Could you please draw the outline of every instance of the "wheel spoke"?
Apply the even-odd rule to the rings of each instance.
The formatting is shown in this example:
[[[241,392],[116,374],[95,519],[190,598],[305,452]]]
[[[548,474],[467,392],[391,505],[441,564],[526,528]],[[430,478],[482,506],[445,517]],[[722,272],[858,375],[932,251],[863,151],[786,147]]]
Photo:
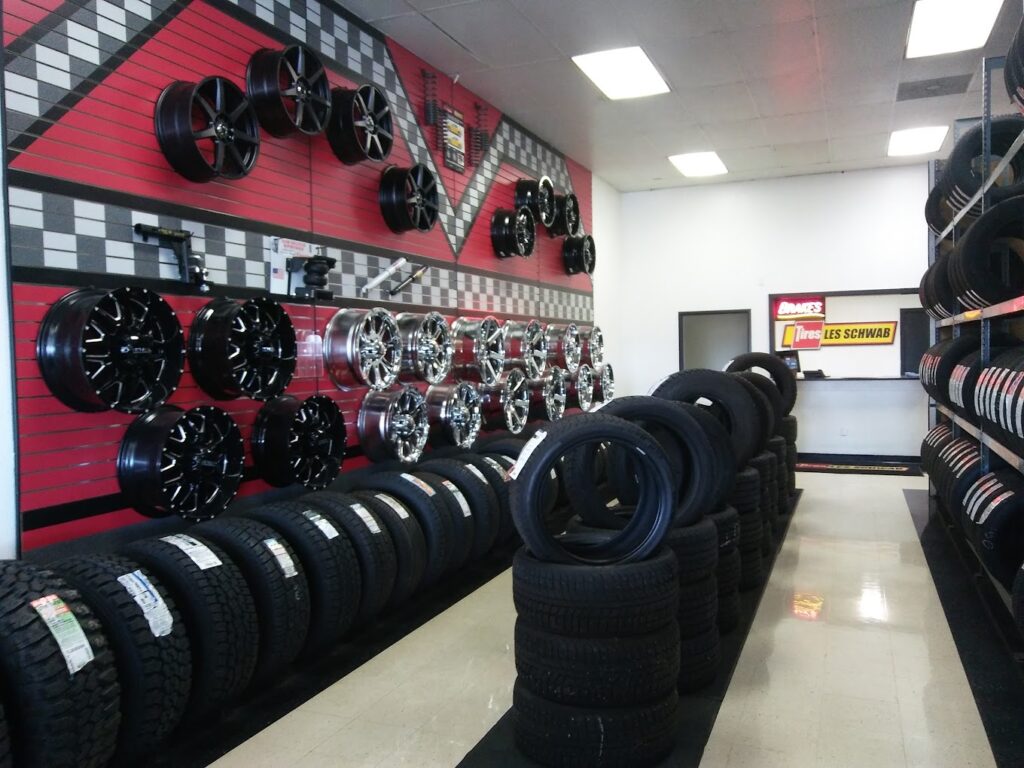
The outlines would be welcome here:
[[[282,57],[282,61],[288,71],[290,76],[293,83],[298,80],[300,76],[296,69],[286,57]]]
[[[203,111],[211,121],[215,119],[217,115],[217,112],[213,105],[210,104],[205,97],[198,93],[195,93],[194,102],[198,104]]]
[[[194,131],[192,135],[194,140],[210,139],[216,137],[216,131],[212,126],[198,131]]]
[[[214,169],[218,174],[222,173],[225,157],[225,146],[223,142],[217,140],[216,145],[214,163],[213,165]]]
[[[224,101],[225,95],[224,84],[224,80],[218,77],[214,79],[215,89],[215,100],[214,105],[218,113],[222,113],[224,110]]]

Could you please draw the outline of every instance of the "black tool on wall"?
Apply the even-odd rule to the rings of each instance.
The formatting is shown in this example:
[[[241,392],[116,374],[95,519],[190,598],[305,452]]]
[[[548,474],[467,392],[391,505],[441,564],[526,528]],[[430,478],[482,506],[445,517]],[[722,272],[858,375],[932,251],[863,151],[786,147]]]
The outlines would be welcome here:
[[[181,278],[183,282],[195,285],[203,292],[209,291],[208,273],[203,257],[193,253],[191,249],[192,232],[137,223],[134,227],[134,231],[142,237],[144,242],[148,242],[150,237],[157,239],[160,245],[168,247],[173,251],[178,261]]]

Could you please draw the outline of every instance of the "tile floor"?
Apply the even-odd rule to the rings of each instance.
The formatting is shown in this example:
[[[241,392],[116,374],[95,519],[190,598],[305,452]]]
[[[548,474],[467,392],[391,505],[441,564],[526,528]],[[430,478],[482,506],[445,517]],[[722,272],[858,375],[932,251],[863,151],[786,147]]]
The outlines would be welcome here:
[[[902,495],[904,487],[926,488],[927,479],[848,475],[800,474],[799,485],[805,489],[701,763],[702,768],[856,768],[990,768],[993,757]],[[510,572],[506,572],[216,762],[219,768],[408,766],[445,768],[456,765],[509,707],[514,674]]]

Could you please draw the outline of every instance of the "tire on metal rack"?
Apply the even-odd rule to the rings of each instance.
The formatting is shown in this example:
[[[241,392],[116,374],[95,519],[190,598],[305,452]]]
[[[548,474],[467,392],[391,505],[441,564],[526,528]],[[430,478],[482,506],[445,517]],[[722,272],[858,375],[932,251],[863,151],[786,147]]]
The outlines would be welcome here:
[[[459,317],[452,325],[455,350],[453,368],[455,375],[459,378],[491,386],[498,382],[505,368],[505,342],[504,329],[493,316],[487,316],[479,319]]]
[[[182,328],[169,304],[157,294],[146,289],[127,287],[108,292],[96,289],[81,289],[63,296],[49,308],[40,325],[37,338],[36,354],[41,374],[51,392],[68,407],[81,411],[102,411],[110,408],[127,413],[143,413],[164,403],[177,389],[184,367],[184,345]]]
[[[384,91],[371,84],[364,84],[355,89],[335,88],[331,91],[332,114],[325,134],[336,157],[347,165],[353,165],[365,161],[380,162],[389,158],[394,142],[394,121],[390,105]]]
[[[492,247],[498,258],[504,259],[516,256],[526,258],[533,254],[536,242],[536,222],[530,208],[524,206],[515,210],[501,209],[496,210],[491,219],[490,234]]]
[[[310,49],[300,44],[293,44],[280,50],[260,49],[251,56],[246,73],[247,91],[263,129],[274,137],[285,137],[296,131],[311,136],[323,133],[330,121],[332,105],[330,87],[324,66]]]
[[[941,183],[937,183],[930,192],[925,205],[925,218],[931,231],[937,236],[943,232],[957,213],[946,197]]]
[[[763,369],[779,389],[783,402],[784,411],[783,415],[788,415],[795,405],[797,394],[797,385],[795,375],[782,359],[773,354],[752,352],[739,355],[727,364],[726,371],[734,372]]]
[[[431,231],[437,222],[439,206],[439,194],[436,180],[433,174],[425,165],[418,164],[408,168],[392,166],[384,171],[381,177],[378,195],[378,202],[382,216],[389,229],[398,234],[413,230],[424,232]]]
[[[993,578],[1009,591],[1013,589],[1015,578],[1024,554],[1024,480],[1014,469],[1004,469],[979,477],[964,497],[964,523],[967,536],[973,543],[981,561]]]
[[[470,382],[463,381],[455,384],[445,385],[435,385],[428,388],[425,397],[430,428],[428,441],[433,445],[441,446],[452,445],[465,449],[470,449],[481,431],[483,419],[481,406],[482,398],[478,387]]]
[[[923,306],[930,317],[939,320],[953,316],[961,311],[961,307],[957,299],[957,294],[950,281],[950,254],[940,254],[924,274],[919,289],[919,297]]]
[[[454,347],[451,329],[445,317],[436,311],[425,314],[403,313],[395,317],[402,341],[402,358],[399,379],[403,381],[421,380],[431,384],[442,384],[451,372],[454,356]]]
[[[208,182],[215,178],[240,179],[249,174],[255,166],[260,150],[259,122],[255,111],[246,94],[232,82],[222,77],[208,77],[196,83],[181,81],[173,82],[162,91],[156,103],[154,117],[156,137],[161,150],[170,165],[179,174],[192,182]]]
[[[554,221],[548,228],[549,235],[553,237],[564,236],[576,237],[582,234],[582,222],[578,198],[572,192],[561,195],[555,194],[555,204],[556,212]]]
[[[520,370],[514,369],[504,374],[494,386],[480,385],[482,418],[484,426],[488,429],[506,429],[513,434],[522,433],[529,419],[531,404],[531,390],[526,375]]]
[[[198,311],[190,327],[188,357],[192,375],[206,393],[219,400],[233,399],[243,395],[258,400],[269,400],[283,393],[290,382],[295,370],[297,349],[295,332],[288,314],[279,303],[264,297],[257,297],[241,304],[228,299],[215,299]]]
[[[951,153],[941,182],[951,203],[958,209],[962,209],[981,188],[983,180],[980,166],[983,152],[983,127],[980,122],[960,136]],[[991,142],[991,157],[993,164],[997,163],[1024,129],[1024,117],[1017,115],[992,117],[990,130]],[[1009,198],[1024,194],[1024,156],[1018,153],[1010,162],[1010,166],[989,190],[987,194],[990,202],[995,205]],[[975,204],[973,211],[976,215],[981,213],[980,202]]]
[[[531,320],[527,322],[513,321],[506,322],[503,327],[505,334],[505,363],[507,369],[513,367],[522,369],[530,380],[544,376],[548,363],[548,340],[544,326],[538,320]]]
[[[347,432],[343,416],[337,404],[325,395],[314,395],[302,401],[285,394],[268,402],[258,412],[252,433],[251,444],[254,461],[260,477],[271,485],[282,487],[297,483],[311,490],[320,490],[327,487],[338,475],[343,464],[347,442]]]
[[[238,491],[242,478],[244,446],[240,431],[230,415],[214,406],[201,406],[185,411],[173,406],[162,406],[135,420],[128,428],[122,440],[117,459],[118,482],[126,501],[141,514],[152,517],[176,514],[187,519],[200,520],[215,517],[225,510]]]
[[[921,466],[926,473],[930,474],[934,467],[934,462],[938,452],[954,439],[952,429],[951,422],[945,422],[937,425],[928,432],[922,440],[921,453]]]
[[[555,189],[550,179],[546,175],[536,179],[519,179],[516,184],[514,195],[514,204],[517,209],[523,207],[529,208],[534,217],[538,221],[546,228],[550,229],[554,224],[557,212]]]
[[[403,463],[415,463],[419,458],[427,442],[429,431],[428,407],[425,399],[419,391],[411,387],[404,387],[398,390],[387,392],[370,392],[365,396],[357,418],[357,425],[361,446],[366,456],[372,461],[383,461],[395,459]]]
[[[567,275],[585,274],[590,276],[594,273],[596,265],[596,248],[594,239],[590,234],[577,237],[568,237],[563,241],[562,250],[563,266]]]
[[[358,309],[340,309],[330,320],[324,333],[323,350],[325,367],[332,380],[341,389],[346,391],[366,386],[375,391],[385,390],[397,381],[402,363],[402,336],[396,320],[387,309],[376,307],[370,310]]]
[[[1018,197],[1006,200],[987,210],[965,233],[950,256],[950,281],[960,303],[968,309],[981,308],[1009,300],[1020,294],[1020,287],[1024,282],[1024,198]],[[1023,163],[1024,155],[1018,155]]]

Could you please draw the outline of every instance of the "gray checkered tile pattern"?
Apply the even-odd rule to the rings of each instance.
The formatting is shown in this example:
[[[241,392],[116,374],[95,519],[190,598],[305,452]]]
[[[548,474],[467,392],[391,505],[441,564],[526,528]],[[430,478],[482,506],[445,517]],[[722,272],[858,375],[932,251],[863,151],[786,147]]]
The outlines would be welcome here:
[[[537,313],[541,317],[588,323],[593,321],[593,296],[541,286]]]
[[[175,0],[93,0],[80,6],[23,52],[5,63],[5,87],[7,136],[8,143],[23,133],[39,118],[85,80],[98,78],[97,73],[122,46],[136,39],[149,24],[172,5]]]

